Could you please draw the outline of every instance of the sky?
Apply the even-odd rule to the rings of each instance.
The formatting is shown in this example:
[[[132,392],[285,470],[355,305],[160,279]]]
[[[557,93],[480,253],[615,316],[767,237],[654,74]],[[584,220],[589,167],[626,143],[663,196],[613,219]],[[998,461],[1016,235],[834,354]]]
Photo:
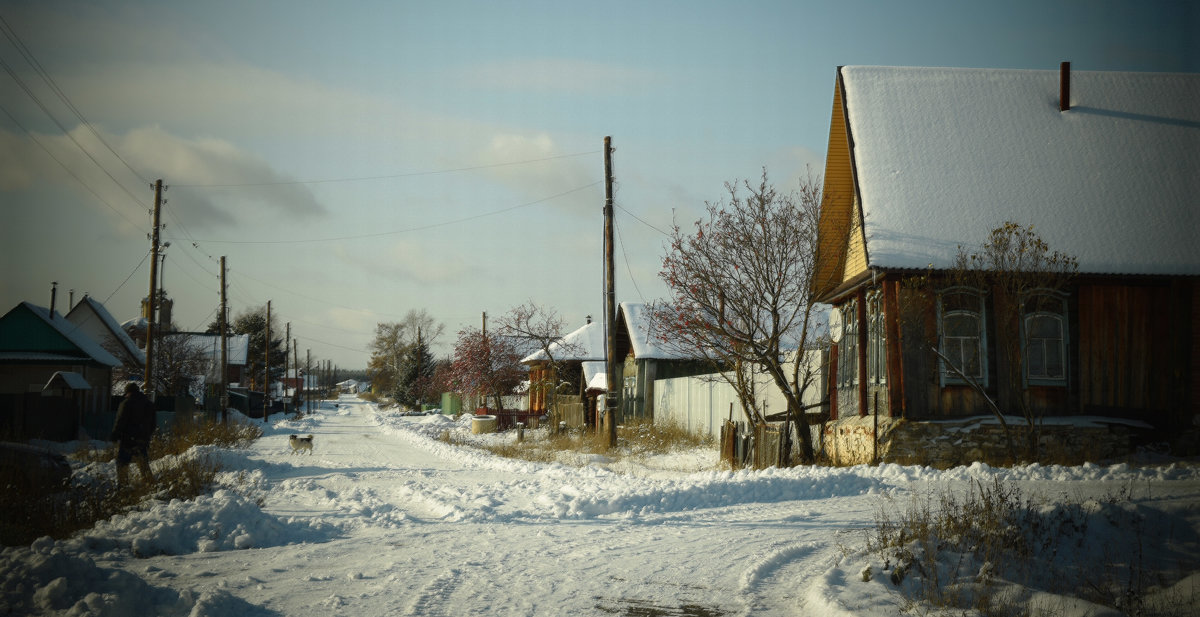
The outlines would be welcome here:
[[[937,66],[1050,70],[1069,60],[1074,70],[1200,72],[1200,9],[1187,2],[607,2],[32,2],[0,0],[0,267],[0,312],[26,301],[48,307],[52,280],[58,283],[58,308],[86,293],[105,303],[119,322],[136,317],[149,288],[152,182],[165,181],[162,240],[170,242],[160,271],[180,329],[201,330],[214,320],[219,306],[219,257],[226,256],[230,316],[268,304],[279,324],[289,323],[300,353],[348,369],[365,369],[376,325],[424,309],[446,327],[434,353],[448,355],[457,332],[531,302],[562,315],[569,330],[603,314],[603,138],[613,137],[617,301],[650,302],[667,296],[658,274],[670,229],[698,220],[706,204],[727,198],[725,182],[758,178],[765,167],[773,184],[786,190],[823,169],[836,68],[841,65]]]

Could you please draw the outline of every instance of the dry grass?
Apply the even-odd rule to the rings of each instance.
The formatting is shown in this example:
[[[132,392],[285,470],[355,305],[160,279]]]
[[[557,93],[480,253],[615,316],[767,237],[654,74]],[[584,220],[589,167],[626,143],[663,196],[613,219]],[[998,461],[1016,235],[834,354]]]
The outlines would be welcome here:
[[[1144,616],[1196,614],[1180,608],[1194,605],[1195,597],[1162,600],[1151,596],[1154,589],[1182,578],[1195,564],[1179,564],[1161,572],[1142,562],[1141,546],[1166,540],[1149,532],[1141,513],[1129,509],[1130,495],[1111,495],[1100,501],[1048,504],[1025,494],[1014,485],[994,478],[990,484],[976,481],[964,495],[945,490],[938,495],[915,499],[904,509],[890,502],[877,514],[875,527],[868,531],[867,549],[884,560],[883,569],[909,600],[904,612],[920,614],[976,614],[986,617],[1023,617],[1031,614],[1028,605],[1013,598],[1010,582],[1055,594],[1080,597],[1097,604]],[[1085,552],[1090,524],[1112,525],[1129,543],[1104,548],[1101,555]],[[1047,578],[1047,564],[1053,560],[1055,576]]]
[[[646,422],[618,426],[618,443],[616,448],[607,448],[605,436],[599,433],[586,430],[569,430],[564,432],[526,431],[526,440],[519,443],[515,440],[494,443],[458,436],[446,430],[439,436],[444,443],[481,448],[499,456],[537,462],[561,462],[572,455],[602,455],[612,461],[628,458],[657,455],[697,447],[716,447],[712,437],[699,436],[673,424],[659,425]]]
[[[39,537],[64,538],[79,530],[91,527],[98,521],[134,509],[147,500],[189,499],[205,493],[212,485],[221,466],[205,455],[186,454],[195,445],[237,446],[255,440],[263,433],[256,425],[204,421],[177,425],[169,432],[156,434],[150,446],[150,457],[154,478],[150,483],[141,478],[136,465],[129,466],[130,477],[137,479],[124,486],[118,486],[114,480],[116,445],[95,448],[85,445],[70,456],[74,467],[80,467],[67,487],[17,488],[11,485],[5,486],[6,494],[0,505],[0,544],[7,546],[26,544]]]

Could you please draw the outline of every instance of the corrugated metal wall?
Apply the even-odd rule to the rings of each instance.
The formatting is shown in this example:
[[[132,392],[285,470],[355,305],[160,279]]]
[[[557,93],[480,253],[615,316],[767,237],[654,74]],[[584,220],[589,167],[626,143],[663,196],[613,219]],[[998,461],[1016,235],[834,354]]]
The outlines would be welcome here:
[[[734,388],[717,375],[696,376],[654,380],[654,423],[659,424],[675,423],[692,432],[720,437],[721,424],[730,419],[730,405],[733,404],[732,421],[747,421]],[[786,401],[781,392],[767,376],[763,375],[757,379],[758,400],[765,401],[766,412],[770,414],[786,411]],[[824,377],[820,373],[806,392],[804,405],[817,404],[821,399],[820,381]],[[819,370],[821,359],[820,352],[810,353],[810,360]]]

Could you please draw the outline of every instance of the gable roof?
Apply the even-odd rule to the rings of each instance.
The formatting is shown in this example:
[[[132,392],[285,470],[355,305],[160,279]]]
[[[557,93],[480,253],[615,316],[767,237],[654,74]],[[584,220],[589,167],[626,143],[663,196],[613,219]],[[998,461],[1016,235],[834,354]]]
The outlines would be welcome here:
[[[66,319],[89,334],[95,339],[100,340],[98,334],[102,333],[112,338],[125,352],[133,361],[143,366],[145,365],[145,354],[128,335],[103,304],[89,296],[85,295],[66,315]]]
[[[1200,216],[1200,74],[1071,71],[1070,110],[1059,111],[1059,71],[933,68],[841,67],[834,101],[840,100],[844,118],[834,113],[827,164],[827,192],[848,192],[862,207],[858,218],[843,211],[829,213],[837,228],[822,227],[823,233],[861,234],[867,268],[950,268],[958,248],[979,245],[991,230],[1008,220],[1033,227],[1051,248],[1076,256],[1082,273],[1200,275],[1200,253],[1195,242]],[[830,164],[849,160],[852,186],[829,186]],[[826,274],[845,259],[846,243],[822,256]],[[834,137],[840,133],[845,137],[837,147]]]
[[[559,340],[549,346],[552,355],[557,362],[568,361],[603,361],[605,357],[605,334],[602,322],[591,322],[565,335]],[[543,362],[550,360],[544,349],[539,349],[522,359],[521,363]]]
[[[623,324],[628,334],[634,357],[639,360],[649,359],[658,360],[695,360],[698,356],[689,356],[680,351],[671,350],[658,339],[662,335],[654,331],[650,308],[645,303],[621,302],[618,306],[618,329]]]
[[[110,367],[120,366],[121,362],[94,340],[58,313],[23,301],[0,318],[0,360],[14,362],[55,363],[71,363],[88,362]]]
[[[164,333],[164,337],[184,337],[188,345],[202,354],[213,364],[219,364],[221,357],[220,334],[213,334],[182,332]],[[230,334],[226,336],[226,352],[228,366],[246,366],[249,355],[250,335],[246,334],[237,335]]]

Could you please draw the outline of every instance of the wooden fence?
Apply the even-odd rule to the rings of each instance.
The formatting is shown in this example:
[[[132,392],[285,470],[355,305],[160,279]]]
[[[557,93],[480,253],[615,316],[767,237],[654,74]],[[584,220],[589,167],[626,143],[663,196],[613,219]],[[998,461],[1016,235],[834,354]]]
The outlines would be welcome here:
[[[734,469],[749,467],[756,469],[764,469],[770,467],[785,467],[792,465],[792,428],[789,422],[749,425],[744,422],[727,421],[722,424],[720,434],[722,460],[730,462]]]

